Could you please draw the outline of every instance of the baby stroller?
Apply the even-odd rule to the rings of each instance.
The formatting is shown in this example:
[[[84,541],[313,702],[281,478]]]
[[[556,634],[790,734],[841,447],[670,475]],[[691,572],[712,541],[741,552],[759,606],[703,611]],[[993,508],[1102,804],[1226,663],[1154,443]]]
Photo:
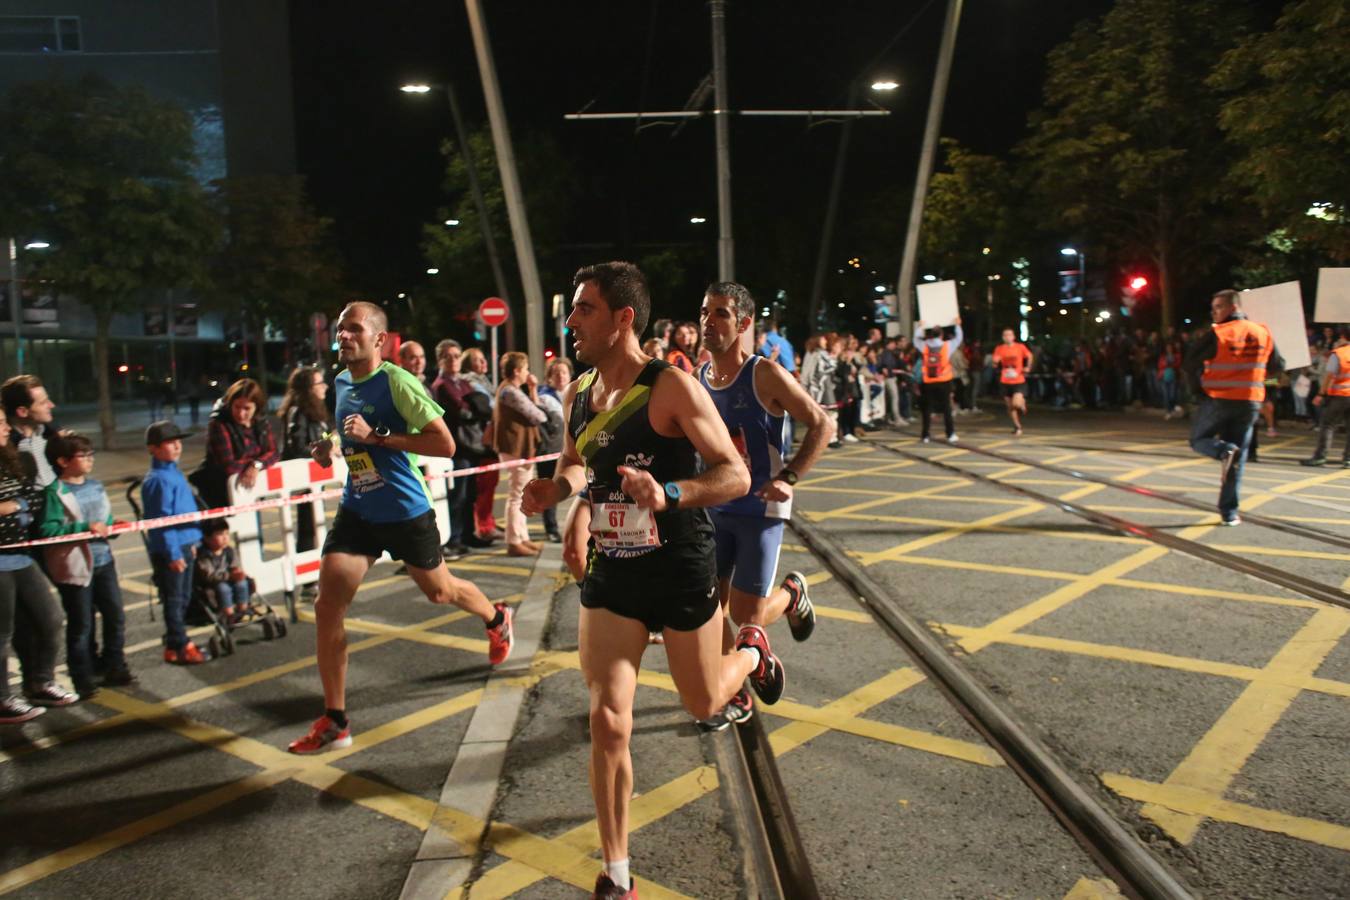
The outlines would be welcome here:
[[[233,654],[235,645],[233,633],[239,629],[255,625],[259,626],[266,641],[286,637],[287,624],[257,591],[255,579],[247,577],[249,599],[246,611],[234,620],[228,619],[220,609],[213,594],[194,573],[193,584],[185,616],[186,625],[193,626],[210,625],[212,634],[207,643],[210,659]],[[136,478],[128,485],[126,497],[138,521],[142,518],[142,506],[139,495],[142,479]],[[148,556],[149,552],[148,532],[142,531],[141,536]],[[198,508],[204,508],[198,496]]]

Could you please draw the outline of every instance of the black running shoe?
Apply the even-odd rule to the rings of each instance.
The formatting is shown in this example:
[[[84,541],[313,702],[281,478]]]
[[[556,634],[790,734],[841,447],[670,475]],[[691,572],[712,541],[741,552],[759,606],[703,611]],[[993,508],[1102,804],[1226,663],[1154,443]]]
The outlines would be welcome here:
[[[1325,466],[1327,463],[1327,458],[1323,456],[1314,456],[1300,461],[1300,465],[1307,467],[1316,467]]]
[[[806,578],[801,572],[793,571],[786,576],[782,584],[783,589],[787,591],[791,599],[786,612],[791,633],[795,641],[802,642],[808,639],[814,631],[816,617],[813,606],[809,598]]]
[[[618,887],[605,873],[598,876],[591,900],[639,900],[634,881],[630,876],[630,887],[626,889]]]
[[[760,626],[748,624],[741,628],[736,641],[737,651],[753,646],[759,653],[760,658],[758,667],[749,674],[751,684],[759,698],[768,705],[776,703],[782,696],[785,686],[785,673],[782,664],[772,653],[766,633]]]

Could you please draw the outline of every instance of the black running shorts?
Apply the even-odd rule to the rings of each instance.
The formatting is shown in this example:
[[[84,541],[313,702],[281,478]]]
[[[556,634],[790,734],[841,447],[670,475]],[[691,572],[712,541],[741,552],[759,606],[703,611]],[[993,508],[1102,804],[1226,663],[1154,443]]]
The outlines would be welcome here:
[[[641,621],[649,631],[659,632],[666,628],[692,632],[710,620],[719,606],[714,546],[709,539],[667,545],[642,557],[627,559],[612,559],[593,552],[581,587],[580,602],[586,608],[607,610],[621,616]]]
[[[342,553],[378,558],[384,552],[414,568],[433,569],[443,564],[440,536],[434,512],[429,510],[423,514],[404,521],[385,523],[368,522],[349,510],[340,507],[327,533],[321,554]]]
[[[1025,394],[1025,383],[1020,384],[1001,384],[1002,396],[1005,398],[1009,398],[1016,394]]]

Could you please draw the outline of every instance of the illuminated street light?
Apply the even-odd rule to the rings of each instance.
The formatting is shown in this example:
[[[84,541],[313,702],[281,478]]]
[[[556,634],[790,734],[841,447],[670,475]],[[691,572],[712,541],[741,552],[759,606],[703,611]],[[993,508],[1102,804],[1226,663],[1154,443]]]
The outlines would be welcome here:
[[[689,219],[691,224],[703,224],[707,221],[706,217],[698,216],[694,216]]]
[[[1072,247],[1065,247],[1060,250],[1062,255],[1067,256],[1074,256],[1078,255],[1077,249]]]
[[[403,84],[400,88],[401,92],[416,94],[424,94],[430,92],[431,86],[427,84],[417,83]]]
[[[991,248],[986,246],[982,248],[982,255],[989,255],[991,252]]]
[[[925,274],[923,277],[924,281],[930,282],[934,282],[937,280],[937,276],[929,274]]]
[[[1109,310],[1104,310],[1099,314],[1103,320],[1108,319],[1112,316]]]
[[[893,80],[886,79],[877,81],[871,84],[871,89],[875,91],[886,92],[895,90],[899,87],[899,83]]]
[[[431,275],[438,275],[440,270],[437,268],[434,267],[426,269],[426,274]]]
[[[838,308],[845,308],[846,304],[844,302],[840,302],[837,304]]]
[[[456,227],[461,224],[460,220],[452,218],[445,220],[444,225],[451,227]]]
[[[1058,313],[1062,316],[1064,316],[1068,314],[1068,310],[1061,308]]]
[[[879,284],[874,287],[874,291],[879,294],[884,294],[886,291],[886,285]]]
[[[1037,301],[1037,306],[1040,307],[1045,307],[1046,305],[1046,301],[1042,300],[1038,300],[1040,301]]]
[[[24,250],[36,250],[49,249],[51,245],[45,241],[37,240],[29,242],[24,245]]]

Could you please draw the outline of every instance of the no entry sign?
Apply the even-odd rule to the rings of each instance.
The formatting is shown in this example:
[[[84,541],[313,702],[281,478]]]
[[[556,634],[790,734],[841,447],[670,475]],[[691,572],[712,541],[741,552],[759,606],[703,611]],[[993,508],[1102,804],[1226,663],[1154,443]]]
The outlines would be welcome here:
[[[505,323],[509,317],[509,307],[505,301],[497,297],[489,297],[480,303],[479,315],[486,326],[496,327]]]

